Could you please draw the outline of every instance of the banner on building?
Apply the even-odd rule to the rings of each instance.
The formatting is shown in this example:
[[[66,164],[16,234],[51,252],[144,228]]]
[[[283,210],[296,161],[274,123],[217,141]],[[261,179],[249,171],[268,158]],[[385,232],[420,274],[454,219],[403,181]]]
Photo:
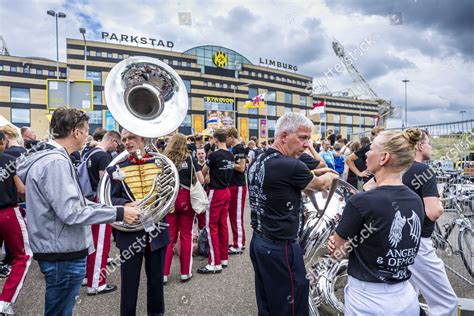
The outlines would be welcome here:
[[[105,129],[108,131],[117,129],[116,128],[116,122],[112,115],[110,111],[105,111]]]
[[[267,120],[265,119],[260,119],[260,129],[259,127],[260,133],[260,137],[261,139],[265,139],[268,138]]]
[[[203,131],[204,129],[203,115],[200,115],[197,114],[193,115],[193,125],[194,131],[195,133],[199,133]]]
[[[223,97],[204,96],[206,97],[203,97],[204,109],[207,110],[212,110],[229,111],[233,111],[233,108],[234,102],[233,98]]]
[[[240,134],[241,137],[246,140],[248,139],[248,118],[239,118]]]

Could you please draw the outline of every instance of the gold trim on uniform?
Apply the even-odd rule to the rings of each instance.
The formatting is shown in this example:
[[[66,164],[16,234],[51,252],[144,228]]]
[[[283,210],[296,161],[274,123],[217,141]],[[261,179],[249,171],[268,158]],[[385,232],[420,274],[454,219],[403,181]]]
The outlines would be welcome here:
[[[142,200],[150,191],[156,176],[163,170],[154,163],[145,163],[147,164],[133,165],[120,168],[125,172],[125,182],[131,191],[136,201]]]

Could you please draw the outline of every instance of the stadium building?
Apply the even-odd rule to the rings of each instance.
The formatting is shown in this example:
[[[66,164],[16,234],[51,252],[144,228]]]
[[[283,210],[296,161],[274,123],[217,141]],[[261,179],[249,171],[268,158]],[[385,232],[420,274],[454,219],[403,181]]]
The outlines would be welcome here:
[[[179,131],[185,134],[201,132],[217,121],[219,125],[236,125],[244,139],[255,136],[261,139],[273,137],[276,120],[286,112],[298,112],[310,117],[316,126],[315,133],[323,133],[330,128],[337,134],[350,138],[361,133],[365,133],[377,124],[378,106],[376,102],[331,96],[310,96],[306,90],[312,81],[312,77],[297,73],[297,66],[278,61],[270,60],[262,57],[257,64],[232,49],[219,46],[205,45],[192,48],[182,52],[175,52],[166,48],[170,42],[150,48],[107,42],[87,41],[87,56],[84,56],[84,40],[67,38],[67,63],[59,62],[59,78],[73,80],[93,80],[93,108],[90,112],[90,127],[91,131],[98,127],[109,129],[119,127],[107,109],[104,91],[105,81],[109,72],[114,65],[122,60],[132,56],[148,56],[161,60],[176,70],[185,83],[189,97],[189,111]],[[31,126],[40,135],[47,135],[48,118],[46,80],[56,78],[56,62],[42,58],[0,55],[0,114],[17,126]],[[261,108],[251,109],[244,108],[244,104],[256,96],[264,94],[265,106]],[[312,105],[324,100],[325,114],[308,115]]]

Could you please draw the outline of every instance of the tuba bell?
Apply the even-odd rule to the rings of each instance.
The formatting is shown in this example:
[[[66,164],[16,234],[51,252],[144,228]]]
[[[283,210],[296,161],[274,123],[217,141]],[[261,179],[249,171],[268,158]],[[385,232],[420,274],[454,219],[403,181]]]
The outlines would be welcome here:
[[[324,310],[324,314],[331,313],[344,313],[344,307],[342,299],[342,295],[339,290],[344,288],[347,277],[347,260],[336,261],[328,255],[327,247],[327,241],[334,231],[341,218],[347,199],[358,191],[345,181],[339,180],[334,192],[328,195],[324,192],[312,192],[308,195],[304,196],[303,200],[305,215],[305,221],[302,234],[299,241],[304,253],[304,261],[308,279],[310,284],[309,299],[310,315],[319,315],[318,309]],[[319,205],[325,205],[323,211],[320,210]]]
[[[130,225],[123,222],[118,222],[111,224],[115,228],[122,231],[136,231],[149,229],[149,224],[159,223],[173,207],[176,199],[179,187],[179,177],[177,169],[168,158],[157,151],[150,139],[166,135],[177,129],[186,117],[188,106],[188,96],[185,85],[177,73],[165,63],[153,58],[135,56],[122,61],[112,68],[107,78],[105,86],[105,93],[108,109],[119,124],[132,133],[149,139],[145,149],[150,157],[143,160],[148,161],[154,161],[159,171],[153,181],[151,189],[137,205],[142,211],[140,223]],[[100,203],[112,205],[111,196],[111,182],[110,175],[106,172],[99,183],[97,196]],[[126,150],[113,159],[109,166],[114,166],[128,159],[130,155]],[[142,159],[138,151],[137,158]]]

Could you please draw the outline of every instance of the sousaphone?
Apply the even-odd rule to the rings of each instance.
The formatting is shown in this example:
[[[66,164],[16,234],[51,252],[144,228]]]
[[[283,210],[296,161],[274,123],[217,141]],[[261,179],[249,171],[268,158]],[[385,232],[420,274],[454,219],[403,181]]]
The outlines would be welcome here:
[[[132,133],[147,138],[155,138],[166,135],[176,130],[181,124],[186,116],[188,108],[188,96],[185,85],[177,73],[166,64],[154,58],[136,56],[122,61],[113,67],[107,78],[105,86],[105,95],[108,109],[116,121],[123,127]],[[174,205],[179,187],[179,176],[176,167],[167,157],[157,152],[150,139],[146,148],[147,154],[152,157],[144,159],[155,163],[160,171],[155,178],[151,190],[138,205],[142,211],[140,223],[130,225],[123,222],[117,222],[111,225],[119,230],[130,231],[149,230],[143,223],[157,223],[161,221]],[[100,203],[112,205],[111,192],[111,180],[109,174],[105,173],[98,186],[98,198]],[[114,166],[129,158],[130,154],[125,150],[115,158],[108,166]],[[120,177],[116,177],[114,181],[122,181]],[[136,157],[142,159],[138,151]]]

